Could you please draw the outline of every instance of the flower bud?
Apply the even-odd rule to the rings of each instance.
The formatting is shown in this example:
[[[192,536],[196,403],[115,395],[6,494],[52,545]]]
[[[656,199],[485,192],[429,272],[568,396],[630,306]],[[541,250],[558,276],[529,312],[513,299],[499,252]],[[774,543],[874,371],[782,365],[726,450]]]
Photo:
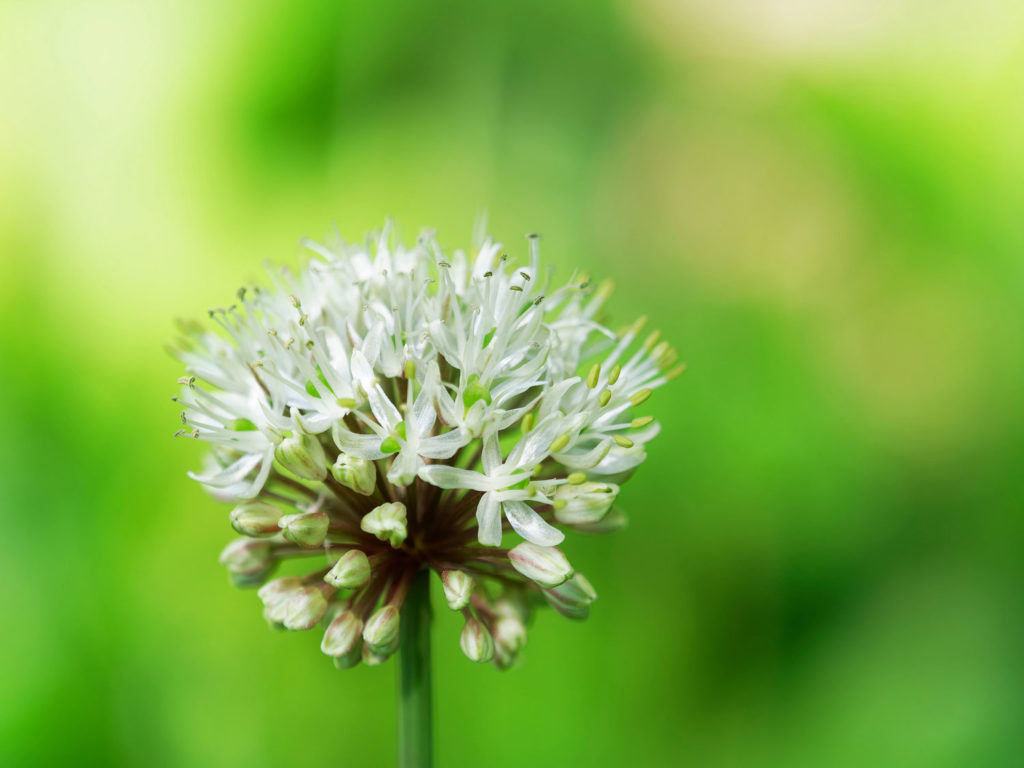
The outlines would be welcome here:
[[[497,616],[514,618],[524,625],[528,622],[532,614],[532,607],[525,588],[505,588],[500,598],[493,603],[492,609]]]
[[[362,530],[375,536],[382,541],[388,541],[394,549],[400,547],[407,535],[407,529],[406,506],[400,502],[393,502],[379,505],[361,519],[360,526]]]
[[[470,618],[464,625],[460,638],[460,646],[464,654],[473,662],[483,663],[491,660],[494,654],[494,641],[490,633],[482,623],[474,618]]]
[[[573,569],[561,551],[555,547],[543,547],[524,541],[509,551],[508,557],[512,565],[519,573],[543,587],[551,588],[557,586],[573,575]]]
[[[591,603],[596,599],[597,594],[587,579],[581,573],[576,573],[573,577],[557,587],[543,590],[548,603],[559,613],[568,618],[582,621],[588,617]]]
[[[245,536],[254,537],[266,537],[271,536],[279,532],[278,522],[282,515],[281,510],[275,505],[265,502],[256,500],[243,503],[235,507],[230,514],[230,523],[237,532]]]
[[[348,669],[357,665],[362,661],[365,648],[360,642],[352,651],[345,655],[332,657],[334,665],[337,669]]]
[[[356,588],[361,586],[369,580],[371,573],[370,561],[362,550],[352,549],[344,554],[324,577],[324,581],[338,588]]]
[[[508,616],[497,617],[492,628],[495,645],[507,653],[513,655],[517,653],[526,645],[526,626],[516,618]]]
[[[390,657],[394,650],[381,652],[366,644],[362,645],[361,658],[362,662],[368,666],[377,666],[387,661]]]
[[[306,548],[316,548],[324,543],[329,525],[329,516],[322,511],[292,514],[281,517],[278,524],[287,540]]]
[[[464,572],[457,570],[447,570],[442,573],[441,578],[445,598],[449,607],[455,611],[460,611],[469,604],[474,586],[474,579]]]
[[[268,582],[259,589],[257,594],[264,606],[264,616],[269,623],[276,628],[283,628],[285,618],[287,614],[287,603],[291,596],[302,586],[301,579],[297,577],[283,577]]]
[[[334,478],[341,484],[362,495],[371,495],[376,488],[376,470],[372,461],[341,453],[331,468],[331,472]]]
[[[627,524],[628,520],[624,512],[619,508],[612,508],[603,518],[596,522],[592,523],[574,525],[574,530],[585,533],[596,534],[601,534],[610,533],[624,528]]]
[[[304,631],[312,628],[320,621],[327,609],[327,602],[321,590],[317,587],[307,586],[294,591],[288,599],[284,609],[285,615],[283,623],[287,629],[295,631]]]
[[[327,655],[334,657],[350,655],[354,650],[359,652],[362,641],[363,622],[357,615],[350,611],[344,611],[332,621],[325,632],[321,645],[321,650]]]
[[[285,439],[275,448],[275,458],[283,467],[301,479],[322,481],[326,477],[327,469],[327,460],[323,449],[317,437],[303,433],[299,433]]]
[[[254,579],[266,573],[274,565],[271,542],[244,538],[239,538],[229,543],[220,554],[219,561],[234,576]]]
[[[555,520],[567,524],[588,524],[600,521],[610,509],[619,491],[618,486],[610,483],[584,482],[580,484],[565,484],[558,487],[553,504]]]
[[[394,606],[389,604],[378,609],[367,621],[363,630],[363,638],[365,642],[374,651],[380,653],[390,653],[394,651],[399,639],[399,610]]]

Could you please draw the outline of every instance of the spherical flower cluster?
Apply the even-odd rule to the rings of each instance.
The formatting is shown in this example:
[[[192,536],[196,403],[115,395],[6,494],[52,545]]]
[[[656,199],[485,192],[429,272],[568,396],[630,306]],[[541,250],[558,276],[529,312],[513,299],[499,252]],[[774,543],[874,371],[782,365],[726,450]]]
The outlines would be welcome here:
[[[654,390],[681,372],[675,351],[655,333],[642,337],[643,319],[615,333],[602,324],[602,310],[612,288],[579,275],[558,287],[539,263],[537,238],[530,236],[528,261],[519,266],[488,240],[472,258],[461,251],[446,255],[429,233],[408,249],[384,231],[361,246],[308,244],[315,255],[297,275],[283,269],[271,274],[272,287],[240,289],[237,304],[209,312],[214,328],[186,325],[176,353],[188,370],[180,380],[181,434],[210,443],[205,470],[192,476],[221,501],[232,503],[231,525],[241,536],[226,547],[220,559],[239,586],[257,586],[268,622],[295,631],[325,626],[321,649],[341,668],[382,662],[398,649],[400,608],[414,576],[424,568],[439,574],[448,606],[465,617],[459,646],[472,661],[510,666],[524,646],[531,609],[546,602],[568,618],[584,619],[597,593],[559,549],[565,530],[602,532],[618,528],[625,519],[613,506],[621,484],[645,458],[645,445],[660,429],[651,417],[637,412]],[[307,573],[268,580],[281,562],[301,557],[311,565]]]

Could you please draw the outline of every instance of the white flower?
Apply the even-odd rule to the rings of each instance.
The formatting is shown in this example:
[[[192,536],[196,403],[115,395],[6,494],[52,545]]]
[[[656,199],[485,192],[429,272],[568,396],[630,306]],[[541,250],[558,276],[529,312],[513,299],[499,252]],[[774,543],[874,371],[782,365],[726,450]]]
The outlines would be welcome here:
[[[615,333],[599,319],[612,287],[577,274],[561,286],[540,265],[538,241],[531,235],[527,262],[518,264],[488,240],[471,257],[461,251],[445,254],[429,232],[408,248],[384,231],[361,245],[308,245],[316,255],[297,273],[275,271],[269,287],[241,289],[233,306],[209,311],[212,328],[186,324],[176,351],[186,370],[178,397],[182,434],[211,444],[203,471],[192,475],[218,499],[238,505],[231,518],[236,531],[252,538],[230,545],[223,558],[235,582],[245,587],[262,583],[280,561],[296,557],[324,560],[306,575],[273,581],[261,591],[269,621],[298,630],[335,618],[324,647],[339,667],[384,661],[396,647],[398,614],[413,574],[424,568],[448,575],[448,601],[466,616],[463,649],[475,660],[491,659],[505,669],[526,640],[509,643],[505,606],[538,603],[541,589],[566,615],[585,616],[592,596],[558,586],[574,571],[560,549],[566,530],[609,530],[621,524],[621,511],[612,508],[620,485],[644,461],[646,445],[660,430],[654,419],[638,411],[655,390],[679,373],[675,352],[654,333],[642,338],[643,320]],[[365,644],[353,639],[361,626]]]

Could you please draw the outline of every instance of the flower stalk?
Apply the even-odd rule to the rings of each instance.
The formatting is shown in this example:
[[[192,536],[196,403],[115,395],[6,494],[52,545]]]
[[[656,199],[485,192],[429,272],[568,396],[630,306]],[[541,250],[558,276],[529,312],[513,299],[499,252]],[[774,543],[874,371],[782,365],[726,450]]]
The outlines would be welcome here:
[[[430,632],[431,612],[429,589],[429,571],[423,568],[414,577],[401,612],[399,655],[397,678],[397,708],[398,768],[428,768],[433,765],[431,646]]]

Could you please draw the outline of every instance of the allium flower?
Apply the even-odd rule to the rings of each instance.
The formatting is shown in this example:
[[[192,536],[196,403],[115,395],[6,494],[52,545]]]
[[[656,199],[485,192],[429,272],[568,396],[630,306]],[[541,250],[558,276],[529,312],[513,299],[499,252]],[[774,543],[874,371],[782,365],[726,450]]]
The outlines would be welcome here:
[[[518,264],[489,241],[472,258],[460,251],[446,256],[429,234],[407,249],[385,231],[362,246],[308,244],[316,255],[297,275],[283,269],[272,274],[270,288],[242,288],[235,305],[210,311],[213,329],[189,326],[177,352],[186,369],[180,394],[182,434],[211,444],[205,470],[193,476],[218,499],[235,504],[229,520],[241,537],[228,545],[220,557],[237,585],[258,587],[268,622],[297,631],[324,626],[322,649],[340,667],[381,663],[399,648],[401,607],[417,573],[435,571],[442,580],[446,603],[466,620],[458,643],[471,660],[508,668],[524,646],[532,608],[547,603],[569,618],[586,618],[597,593],[560,550],[566,530],[599,532],[616,528],[625,519],[613,509],[621,484],[645,458],[645,445],[658,433],[658,424],[639,410],[654,390],[681,372],[675,351],[654,332],[642,339],[642,319],[615,333],[603,324],[602,311],[612,286],[577,275],[559,287],[539,264],[537,239],[531,236],[526,264]],[[279,564],[296,557],[310,564],[307,573],[267,580]]]

